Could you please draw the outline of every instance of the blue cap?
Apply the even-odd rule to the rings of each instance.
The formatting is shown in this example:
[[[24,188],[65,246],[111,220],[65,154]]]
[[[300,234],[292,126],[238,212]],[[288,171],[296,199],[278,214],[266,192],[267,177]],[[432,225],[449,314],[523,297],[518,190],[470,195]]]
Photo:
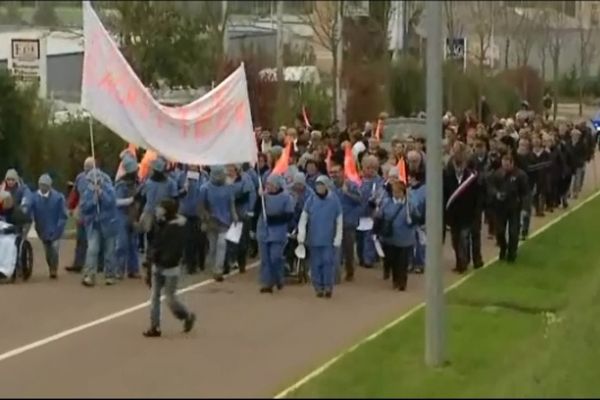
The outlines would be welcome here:
[[[152,165],[152,169],[157,172],[164,172],[166,168],[166,161],[164,158],[160,157],[159,157],[153,161]]]
[[[43,185],[51,186],[52,185],[52,181],[51,177],[47,174],[43,174],[39,179],[38,184]]]
[[[136,159],[135,159],[130,155],[125,155],[122,163],[124,171],[128,174],[136,172],[138,169],[138,164]]]

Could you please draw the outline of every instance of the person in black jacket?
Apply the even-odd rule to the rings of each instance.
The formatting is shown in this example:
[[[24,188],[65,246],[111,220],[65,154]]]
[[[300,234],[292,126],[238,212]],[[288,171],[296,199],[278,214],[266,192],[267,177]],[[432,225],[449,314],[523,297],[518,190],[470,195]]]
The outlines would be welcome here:
[[[505,260],[512,263],[516,261],[517,251],[519,239],[519,235],[521,216],[527,209],[529,202],[529,190],[527,176],[524,172],[515,166],[514,156],[509,152],[502,155],[502,167],[490,177],[489,182],[488,190],[491,196],[494,200],[494,208],[496,215],[497,231],[497,239],[500,249],[499,260]],[[507,226],[508,228],[508,242],[506,236]]]
[[[161,337],[160,322],[160,299],[162,290],[164,287],[167,303],[169,308],[176,318],[184,322],[184,332],[188,332],[193,328],[196,317],[176,298],[176,294],[180,272],[180,263],[182,259],[185,245],[185,218],[177,214],[178,206],[176,201],[172,199],[167,199],[162,201],[156,210],[156,216],[153,228],[153,239],[149,253],[149,259],[152,265],[152,269],[147,278],[151,276],[151,306],[150,313],[151,325],[149,329],[142,334],[146,337]]]
[[[547,185],[548,179],[547,177],[551,162],[549,153],[544,149],[542,140],[539,134],[534,134],[532,137],[532,147],[529,158],[528,176],[530,180],[530,188],[532,188],[533,200],[533,205],[535,209],[537,217],[544,217],[544,210],[547,194]]]
[[[456,142],[453,147],[453,154],[452,158],[444,170],[443,175],[444,213],[445,225],[450,227],[451,238],[456,260],[455,272],[462,273],[466,272],[470,257],[469,243],[471,228],[476,217],[479,192],[477,184],[477,173],[467,167],[467,152],[466,145],[461,142]]]
[[[470,234],[471,238],[471,255],[473,262],[474,268],[480,268],[483,264],[481,248],[481,239],[482,217],[486,204],[486,185],[485,181],[486,173],[486,168],[488,163],[487,150],[487,144],[484,136],[479,136],[475,138],[474,152],[469,161],[469,167],[478,174],[476,183],[474,184],[478,186],[479,196],[477,197],[476,212]]]

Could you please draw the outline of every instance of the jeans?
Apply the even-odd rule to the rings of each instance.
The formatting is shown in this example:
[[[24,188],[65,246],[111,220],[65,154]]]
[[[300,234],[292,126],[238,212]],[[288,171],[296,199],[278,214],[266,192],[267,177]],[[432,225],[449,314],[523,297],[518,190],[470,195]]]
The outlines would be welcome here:
[[[226,232],[222,232],[213,230],[207,232],[207,236],[209,243],[209,247],[208,262],[211,264],[213,273],[215,275],[223,275],[223,267],[225,259],[227,242],[226,241]]]
[[[86,261],[83,275],[93,277],[97,274],[100,254],[100,248],[102,247],[104,259],[103,265],[104,269],[105,278],[115,278],[114,256],[115,244],[115,236],[103,234],[99,228],[94,227],[94,228],[86,230],[87,238],[87,246]]]
[[[572,193],[575,198],[578,196],[582,189],[583,183],[584,183],[585,173],[585,166],[576,169],[573,178],[572,189]]]
[[[58,268],[59,260],[59,241],[58,240],[54,241],[44,241],[43,243],[45,254],[47,264],[51,273],[56,272]]]
[[[416,239],[411,262],[413,267],[419,269],[424,269],[425,265],[426,241],[426,235],[424,227],[417,227],[415,234],[416,235]],[[424,238],[423,243],[421,242]]]
[[[78,267],[83,267],[85,262],[87,249],[86,231],[84,225],[78,223],[76,231],[76,245],[74,257],[73,266]]]
[[[152,328],[160,328],[161,300],[161,293],[164,287],[167,304],[170,310],[177,319],[182,320],[187,319],[190,314],[186,307],[177,299],[176,294],[179,279],[180,271],[179,267],[172,268],[167,270],[162,270],[153,265],[152,273],[151,294],[150,317]]]

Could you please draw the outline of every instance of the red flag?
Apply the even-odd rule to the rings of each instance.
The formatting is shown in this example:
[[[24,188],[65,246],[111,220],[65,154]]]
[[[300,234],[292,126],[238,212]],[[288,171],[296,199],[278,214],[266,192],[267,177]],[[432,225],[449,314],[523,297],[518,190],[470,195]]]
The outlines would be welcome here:
[[[361,184],[360,174],[359,174],[354,158],[350,144],[347,144],[345,148],[344,161],[344,170],[345,178],[360,186]]]
[[[406,165],[403,157],[401,157],[397,164],[397,166],[399,174],[399,180],[405,184],[407,184],[408,180],[407,179]]]
[[[289,161],[291,157],[292,147],[293,143],[292,140],[288,140],[283,152],[279,159],[277,161],[273,169],[272,174],[284,175],[287,171],[289,166]]]

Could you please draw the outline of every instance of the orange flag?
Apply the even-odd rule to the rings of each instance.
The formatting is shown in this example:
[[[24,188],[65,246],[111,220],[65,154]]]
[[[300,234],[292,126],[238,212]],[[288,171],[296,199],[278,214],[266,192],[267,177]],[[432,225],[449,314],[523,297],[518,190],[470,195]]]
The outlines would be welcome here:
[[[289,166],[289,161],[291,157],[292,147],[292,140],[287,140],[287,143],[282,154],[276,163],[273,169],[272,174],[284,175],[287,171]]]
[[[361,182],[360,175],[357,168],[352,151],[351,145],[347,144],[345,148],[344,159],[344,172],[346,179],[347,179],[360,186]]]
[[[407,177],[406,165],[403,157],[401,157],[397,164],[397,166],[399,173],[399,180],[405,184],[408,182]]]
[[[381,140],[382,132],[382,120],[380,117],[377,121],[377,123],[375,133],[375,138],[379,140]]]
[[[328,174],[331,169],[332,165],[332,153],[331,148],[328,147],[327,150],[326,157],[325,161]]]
[[[142,180],[147,179],[145,178],[150,174],[152,162],[158,158],[158,154],[151,150],[147,150],[140,164],[138,173],[138,177]]]

